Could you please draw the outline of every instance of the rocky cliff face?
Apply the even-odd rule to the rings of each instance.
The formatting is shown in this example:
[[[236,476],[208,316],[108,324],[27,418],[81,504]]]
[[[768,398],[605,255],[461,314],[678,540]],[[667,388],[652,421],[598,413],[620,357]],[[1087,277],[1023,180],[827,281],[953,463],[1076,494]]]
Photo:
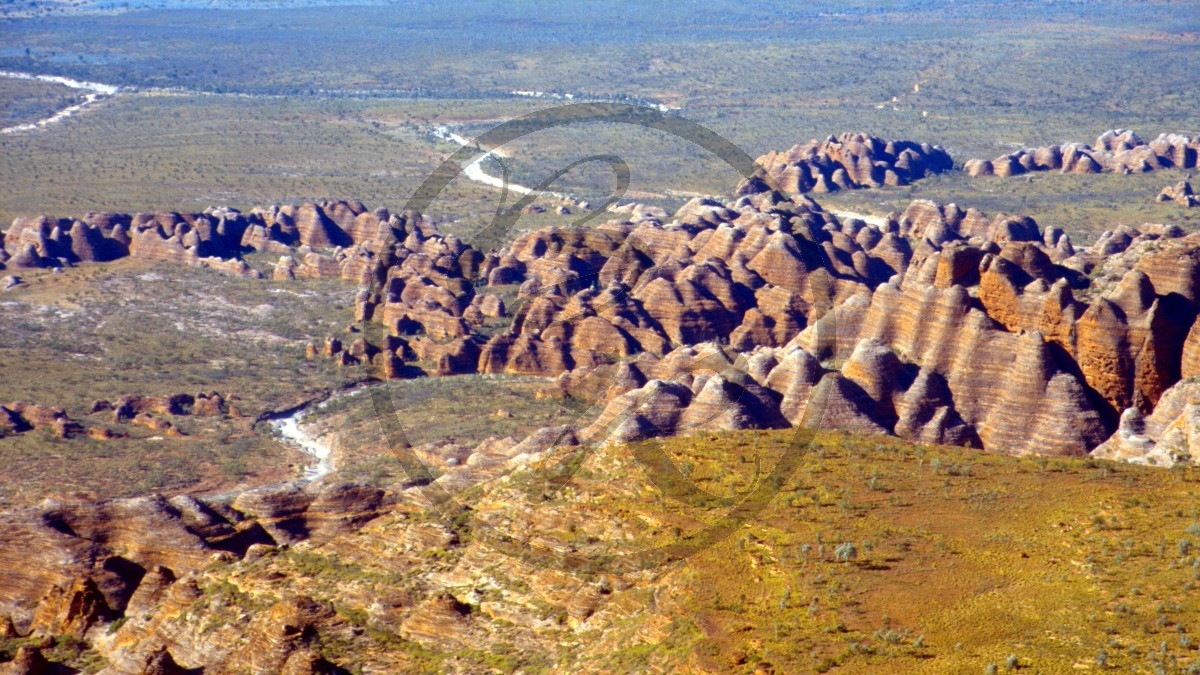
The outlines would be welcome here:
[[[971,176],[995,176],[1006,177],[1030,172],[1056,170],[1061,172],[1082,174],[1107,172],[1126,173],[1138,173],[1170,168],[1190,169],[1196,166],[1200,140],[1177,134],[1162,134],[1152,141],[1146,142],[1131,130],[1110,130],[1100,135],[1093,145],[1075,143],[1031,149],[1024,149],[989,160],[972,159],[965,162],[963,169]]]
[[[908,140],[890,140],[859,133],[844,133],[837,137],[830,136],[820,141],[814,140],[782,152],[772,152],[758,158],[757,162],[780,189],[790,194],[831,192],[844,189],[906,185],[927,175],[950,170],[954,166],[950,155],[940,147]]]
[[[1079,251],[1061,230],[1041,228],[1033,219],[919,201],[879,228],[850,218],[842,222],[808,199],[786,197],[750,179],[733,202],[694,199],[665,224],[661,215],[630,209],[633,220],[611,221],[593,229],[544,230],[523,235],[506,248],[481,258],[472,277],[454,266],[455,244],[434,236],[432,253],[395,249],[401,264],[389,269],[376,314],[397,336],[418,331],[428,336],[395,349],[395,357],[437,362],[437,373],[470,372],[477,347],[477,372],[560,376],[561,390],[609,402],[608,421],[589,428],[589,436],[616,419],[613,439],[631,439],[708,428],[767,427],[787,423],[887,433],[921,441],[972,445],[1010,453],[1084,454],[1113,434],[1123,410],[1152,411],[1167,390],[1184,376],[1185,345],[1197,314],[1200,241],[1175,227],[1150,225],[1106,232],[1094,246]],[[770,395],[752,394],[722,366],[701,379],[674,368],[695,344],[718,343],[727,360],[759,369],[750,382]],[[473,284],[521,286],[508,328],[485,339],[477,330],[483,321]],[[644,403],[656,412],[645,416],[634,410]]]
[[[920,201],[880,226],[834,216],[809,199],[768,188],[778,174],[745,180],[733,201],[692,200],[670,218],[660,209],[629,206],[598,227],[541,230],[524,234],[501,250],[482,253],[414,214],[397,215],[349,201],[255,210],[248,215],[218,209],[201,214],[90,214],[87,222],[17,221],[4,240],[44,257],[65,251],[99,260],[108,242],[125,242],[131,254],[187,263],[224,246],[298,245],[275,266],[274,278],[340,277],[364,286],[355,299],[355,320],[382,322],[390,335],[384,343],[330,338],[308,350],[347,364],[370,364],[382,377],[406,377],[414,360],[431,374],[509,373],[563,378],[562,391],[614,397],[588,379],[612,374],[627,385],[621,405],[670,397],[679,415],[652,419],[629,415],[618,439],[675,433],[683,428],[770,426],[786,423],[867,430],[1015,453],[1082,454],[1112,435],[1127,408],[1148,415],[1195,359],[1187,348],[1200,299],[1200,242],[1172,226],[1121,227],[1081,251],[1058,229],[1043,230],[1033,219]],[[720,368],[721,380],[676,382],[670,365],[694,345],[717,343],[733,362],[754,360],[759,375],[746,382]],[[830,157],[935,157],[937,152],[866,137],[846,136],[821,151]],[[1186,143],[1136,144],[1136,135],[1104,135],[1096,144],[1115,156],[1141,145],[1186,162]],[[133,411],[133,423],[156,424],[153,412]],[[9,409],[9,429],[30,426]],[[499,294],[515,288],[517,301],[506,307]],[[730,411],[706,422],[704,409]]]

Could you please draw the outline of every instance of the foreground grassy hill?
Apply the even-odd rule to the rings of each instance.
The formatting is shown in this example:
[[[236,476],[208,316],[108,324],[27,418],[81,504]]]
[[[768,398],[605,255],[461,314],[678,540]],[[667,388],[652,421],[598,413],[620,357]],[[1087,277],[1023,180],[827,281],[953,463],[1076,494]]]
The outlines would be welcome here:
[[[471,512],[450,520],[435,516],[410,489],[397,509],[354,534],[299,545],[235,563],[215,563],[195,579],[200,592],[182,605],[172,600],[147,618],[133,617],[115,628],[108,655],[162,632],[194,646],[172,648],[177,656],[198,644],[224,649],[251,642],[265,619],[312,600],[326,609],[306,619],[307,647],[352,672],[734,672],[787,673],[1190,672],[1196,662],[1200,525],[1196,469],[1172,471],[1086,460],[1015,457],[953,448],[912,446],[890,439],[787,431],[711,433],[663,441],[660,447],[708,496],[689,507],[661,492],[635,456],[645,456],[646,444],[603,448],[589,457],[566,488],[550,492],[534,466],[458,495]],[[802,460],[761,512],[724,540],[677,562],[623,574],[607,562],[649,547],[700,540],[706,523],[727,513],[719,498],[744,491],[794,446],[802,448]],[[517,561],[490,546],[502,534],[545,551],[571,551],[596,563],[593,569],[562,567],[546,555]]]
[[[1138,673],[1196,662],[1197,546],[1200,541],[1199,473],[1192,469],[1169,471],[1087,460],[1003,456],[953,448],[911,446],[886,438],[856,438],[845,434],[774,431],[706,434],[662,441],[662,448],[699,488],[715,499],[745,492],[791,448],[800,447],[804,458],[761,513],[727,539],[676,564],[624,577],[628,590],[614,594],[588,621],[572,622],[581,652],[565,649],[556,655],[588,669],[611,672],[656,668],[703,672],[977,672],[1013,661],[1030,672],[1101,670],[1100,663]],[[475,505],[477,523],[510,523],[503,531],[515,537],[524,532],[590,556],[617,555],[701,537],[704,525],[728,509],[687,507],[659,491],[634,456],[646,454],[636,446],[598,451],[560,495],[540,495],[541,474],[517,472],[505,486],[485,490]],[[459,578],[475,555],[469,542],[457,564]],[[336,556],[341,544],[315,548],[314,554]],[[502,635],[504,622],[480,618]]]

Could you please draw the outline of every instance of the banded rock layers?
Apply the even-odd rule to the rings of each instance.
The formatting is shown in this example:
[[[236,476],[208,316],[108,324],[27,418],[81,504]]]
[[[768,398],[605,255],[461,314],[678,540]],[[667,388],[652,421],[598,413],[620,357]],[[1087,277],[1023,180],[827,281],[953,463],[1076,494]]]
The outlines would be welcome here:
[[[1079,251],[1059,229],[1044,230],[1031,219],[918,201],[901,216],[874,227],[852,218],[839,220],[805,197],[791,198],[750,179],[733,202],[693,199],[668,222],[649,212],[589,229],[551,229],[524,234],[507,247],[455,268],[453,248],[435,262],[419,255],[390,270],[375,315],[396,333],[426,333],[409,341],[441,363],[435,371],[559,376],[563,393],[607,401],[615,439],[630,439],[712,427],[735,428],[797,424],[889,433],[926,442],[966,444],[1012,453],[1084,454],[1114,433],[1123,410],[1133,407],[1147,414],[1185,373],[1184,345],[1195,319],[1200,287],[1200,241],[1173,227],[1122,228],[1105,234],[1093,247]],[[702,343],[720,344],[730,365],[708,373],[722,377],[715,385],[693,373],[680,382],[672,364]],[[488,318],[490,338],[482,334],[476,283],[498,288],[520,286],[506,329]],[[648,417],[632,410],[644,397],[657,412]],[[732,376],[756,363],[750,382]],[[704,407],[729,414],[703,416]]]
[[[1197,166],[1197,157],[1200,152],[1200,140],[1177,134],[1163,134],[1148,143],[1134,132],[1127,130],[1110,130],[1099,136],[1093,145],[1074,143],[1019,150],[990,160],[972,159],[965,162],[963,168],[970,176],[997,176],[1004,177],[1039,171],[1057,170],[1066,173],[1082,174],[1108,172],[1125,173],[1138,173],[1171,168],[1189,169]]]
[[[332,201],[252,210],[247,213],[224,207],[208,209],[201,213],[146,213],[126,214],[91,212],[75,220],[46,217],[16,218],[8,230],[0,234],[0,267],[21,268],[58,267],[75,263],[113,260],[125,256],[215,269],[235,276],[254,277],[262,276],[239,259],[240,254],[254,250],[290,253],[290,247],[299,247],[302,255],[318,256],[293,271],[291,276],[344,276],[359,281],[361,263],[344,264],[346,259],[357,260],[368,257],[389,238],[405,239],[409,230],[420,227],[417,217],[391,214],[385,209],[369,211],[358,201]],[[334,249],[334,255],[313,253],[313,249]],[[287,275],[277,269],[276,276]]]
[[[837,137],[830,136],[821,141],[813,140],[803,145],[797,145],[784,152],[771,152],[755,160],[780,189],[790,194],[831,192],[843,189],[906,185],[929,174],[949,171],[954,165],[949,154],[939,146],[905,140],[889,140],[858,133],[844,133]]]
[[[126,239],[133,254],[198,256],[232,246],[300,244],[277,264],[274,278],[339,277],[364,285],[355,299],[355,321],[380,321],[391,335],[383,342],[327,340],[323,353],[345,365],[369,364],[386,377],[411,376],[414,361],[431,374],[500,373],[560,377],[561,391],[629,407],[645,396],[677,411],[618,423],[617,438],[654,436],[690,428],[805,425],[887,433],[928,442],[967,444],[1014,453],[1084,454],[1106,441],[1128,408],[1149,416],[1173,385],[1199,370],[1194,325],[1200,296],[1200,240],[1173,226],[1118,227],[1087,249],[1077,249],[1065,233],[1027,218],[920,201],[879,225],[835,216],[807,197],[769,189],[762,175],[745,180],[732,201],[694,199],[670,216],[660,209],[631,207],[618,212],[629,217],[588,228],[554,228],[525,233],[503,249],[484,253],[453,236],[444,236],[418,213],[399,216],[346,201],[239,213],[212,209],[204,215],[92,216],[67,231],[93,228],[102,241]],[[10,228],[4,243],[27,241],[39,256],[62,252],[64,224],[42,219]],[[698,344],[719,344],[730,365],[684,382],[676,365]],[[887,156],[897,148],[872,139],[842,139]]]
[[[157,611],[172,617],[203,599],[204,570],[213,564],[274,554],[278,546],[303,540],[320,540],[354,531],[393,508],[397,498],[380,489],[359,484],[284,485],[241,494],[232,505],[179,496],[168,499],[156,496],[95,502],[46,502],[36,508],[1,513],[0,561],[7,571],[0,583],[0,613],[11,634],[35,637],[71,638],[105,644],[111,673],[186,672],[176,662],[214,672],[340,672],[328,667],[303,669],[295,661],[311,660],[303,627],[333,611],[298,593],[289,593],[257,618],[251,631],[230,640],[210,631],[165,635],[157,633],[161,620],[151,619]],[[249,649],[234,649],[247,640]]]
[[[1191,183],[1186,180],[1180,182],[1173,186],[1169,186],[1163,189],[1156,197],[1156,201],[1161,202],[1172,202],[1185,208],[1189,208],[1200,206],[1200,197],[1194,193]]]

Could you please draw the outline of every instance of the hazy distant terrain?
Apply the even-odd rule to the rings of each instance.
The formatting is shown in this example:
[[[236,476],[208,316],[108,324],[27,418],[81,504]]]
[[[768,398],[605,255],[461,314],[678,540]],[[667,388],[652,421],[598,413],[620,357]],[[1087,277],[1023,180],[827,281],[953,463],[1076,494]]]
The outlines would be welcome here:
[[[420,129],[435,121],[481,121],[464,129],[475,134],[515,113],[551,103],[512,95],[512,91],[539,91],[662,103],[730,138],[753,155],[851,129],[942,144],[960,161],[1048,143],[1089,142],[1108,128],[1133,128],[1149,139],[1161,132],[1192,132],[1200,89],[1192,67],[1200,53],[1200,13],[1194,4],[1166,3],[969,3],[947,7],[922,2],[781,4],[699,3],[418,3],[323,6],[328,3],[195,3],[147,3],[151,9],[113,14],[63,15],[5,21],[0,69],[71,76],[128,88],[106,104],[44,135],[0,139],[0,151],[17,168],[0,203],[0,217],[88,207],[83,199],[56,198],[63,186],[101,195],[126,194],[141,207],[178,208],[210,197],[237,205],[354,194],[368,201],[403,199],[407,182],[437,164]],[[545,132],[513,144],[513,180],[530,184],[578,158],[602,151],[624,156],[634,172],[631,188],[644,196],[727,192],[738,179],[721,162],[685,142],[617,128],[572,128]],[[172,123],[180,125],[169,161],[192,166],[185,181],[149,153],[116,172],[96,170],[109,160],[92,154],[128,131],[172,137]],[[393,190],[370,186],[385,168],[377,155],[349,175],[338,169],[364,144],[376,144],[386,136],[388,162],[415,163]],[[605,171],[568,174],[560,185],[596,197],[610,189]],[[63,163],[52,190],[19,169],[20,156],[48,165]],[[295,156],[300,147],[309,167],[303,185],[261,156]],[[192,106],[229,108],[204,122],[214,141],[197,140],[194,118],[175,113]],[[231,190],[224,175],[247,166],[260,190]],[[290,115],[273,136],[255,131],[256,118]],[[1064,227],[1098,231],[1113,226],[1090,217],[1063,220]],[[472,101],[468,115],[445,114],[452,101]],[[209,99],[210,94],[265,97],[259,103],[233,98]],[[132,121],[161,107],[149,128]],[[11,110],[23,106],[14,94],[0,104]],[[119,3],[95,3],[77,9],[111,9]],[[164,87],[174,96],[144,99]],[[447,215],[463,215],[462,204],[447,207]]]

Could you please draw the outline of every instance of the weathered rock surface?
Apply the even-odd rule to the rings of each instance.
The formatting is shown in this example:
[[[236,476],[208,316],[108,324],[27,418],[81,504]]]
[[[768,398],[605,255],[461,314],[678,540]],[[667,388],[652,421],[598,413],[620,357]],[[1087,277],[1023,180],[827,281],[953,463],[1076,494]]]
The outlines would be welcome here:
[[[81,640],[111,642],[109,627],[117,620],[128,621],[131,630],[116,637],[114,672],[183,672],[180,665],[216,667],[223,657],[205,649],[204,638],[177,636],[165,650],[162,639],[147,639],[157,628],[153,616],[165,608],[188,605],[200,598],[194,576],[216,560],[231,560],[257,552],[274,550],[275,545],[314,539],[318,541],[352,532],[391,509],[396,501],[377,488],[351,483],[310,483],[241,494],[232,507],[181,496],[168,500],[158,496],[95,502],[46,502],[39,507],[0,514],[4,535],[0,547],[0,562],[7,571],[0,583],[0,613],[19,635],[70,636]],[[262,616],[252,633],[265,640],[254,659],[264,659],[270,672],[277,672],[307,640],[296,640],[289,626],[326,618],[325,610],[302,598],[285,599]],[[178,645],[199,638],[184,649]]]
[[[1109,130],[1100,135],[1093,145],[1079,144],[1056,145],[1033,149],[1024,149],[989,160],[971,159],[964,163],[964,171],[973,177],[994,176],[1006,177],[1039,171],[1057,170],[1066,173],[1082,174],[1107,172],[1124,173],[1138,173],[1171,168],[1189,169],[1197,166],[1197,156],[1200,151],[1200,140],[1177,134],[1162,134],[1152,141],[1146,142],[1134,132],[1127,130]],[[1165,200],[1160,193],[1160,201],[1176,199],[1175,191]]]
[[[1176,384],[1165,392],[1151,415],[1145,415],[1136,408],[1128,408],[1122,413],[1118,429],[1109,439],[1092,451],[1092,457],[1168,467],[1181,463],[1196,463],[1200,456],[1200,383],[1192,377]]]
[[[374,315],[399,341],[403,335],[431,374],[504,373],[560,377],[560,389],[628,408],[647,395],[657,413],[625,415],[615,438],[631,439],[705,427],[693,405],[728,406],[728,416],[712,416],[714,426],[731,428],[787,422],[894,434],[923,441],[974,445],[1014,453],[1081,454],[1092,450],[1117,428],[1119,412],[1132,405],[1149,414],[1165,391],[1200,361],[1200,339],[1189,339],[1200,291],[1200,242],[1167,225],[1118,229],[1082,251],[1060,229],[1043,230],[1033,219],[919,200],[879,226],[835,217],[810,200],[769,190],[766,180],[747,180],[735,202],[693,199],[668,222],[666,214],[634,205],[624,209],[633,219],[598,226],[534,231],[464,267],[461,262],[469,248],[429,230],[416,229],[387,255],[392,261],[363,303],[379,303]],[[773,393],[766,412],[739,410],[728,383],[678,391],[660,371],[691,346],[711,341],[726,343],[734,354],[757,355],[751,381]],[[494,286],[521,285],[513,308],[474,291],[476,281]],[[1036,163],[1069,167],[1081,150],[1035,152]],[[511,312],[508,328],[484,338],[476,330]],[[382,368],[395,377],[408,354],[400,349]],[[1106,140],[1111,152],[1125,142]]]
[[[66,439],[85,432],[84,428],[78,421],[71,419],[61,407],[50,407],[24,402],[14,402],[0,406],[0,437],[46,428],[57,438]]]
[[[1156,201],[1161,202],[1172,202],[1185,208],[1189,208],[1200,206],[1200,197],[1194,193],[1190,181],[1184,180],[1172,186],[1165,187],[1156,197]]]
[[[588,228],[555,228],[526,233],[501,250],[484,253],[440,232],[420,215],[368,211],[357,202],[330,202],[250,211],[211,210],[203,214],[92,214],[77,223],[40,218],[10,229],[5,241],[39,260],[56,257],[58,242],[71,240],[77,259],[99,258],[106,239],[125,241],[133,254],[192,264],[251,241],[299,245],[275,266],[275,278],[338,277],[363,286],[354,302],[356,322],[381,321],[391,334],[386,345],[328,338],[323,353],[344,365],[363,365],[388,378],[420,374],[411,360],[430,374],[505,373],[560,377],[561,392],[583,391],[609,402],[639,389],[656,400],[674,390],[661,386],[682,371],[662,375],[690,346],[717,341],[754,360],[747,383],[725,378],[678,394],[674,419],[630,415],[620,436],[631,438],[712,424],[727,427],[788,423],[850,428],[1022,453],[1081,454],[1116,431],[1121,411],[1132,406],[1149,415],[1170,386],[1200,368],[1200,347],[1193,328],[1200,296],[1200,242],[1171,226],[1118,227],[1087,249],[1077,249],[1066,234],[1027,218],[919,200],[878,226],[834,216],[798,193],[811,188],[779,184],[782,175],[800,176],[798,167],[825,166],[822,182],[845,188],[918,177],[943,162],[940,149],[848,135],[772,157],[766,174],[744,181],[734,201],[692,199],[672,217],[660,208],[631,204],[615,210],[627,218]],[[1146,151],[1177,164],[1195,160],[1188,138],[1164,137],[1148,144],[1125,132],[1103,135],[1095,145],[1042,149],[990,165],[1001,173],[1055,168],[1074,172],[1087,156],[1099,166]],[[158,428],[179,409],[123,399],[113,416]],[[741,408],[735,390],[748,384],[772,393],[753,410]],[[226,415],[224,401],[194,398],[186,406]],[[25,425],[10,410],[8,428]],[[623,385],[594,385],[612,375]]]
[[[257,208],[245,213],[227,207],[211,208],[201,213],[147,213],[123,214],[91,212],[76,220],[45,217],[15,219],[0,243],[4,265],[15,268],[57,267],[66,264],[111,260],[125,256],[214,269],[223,273],[248,278],[263,278],[262,273],[248,266],[239,256],[251,250],[290,253],[292,245],[302,247],[304,261],[298,264],[292,255],[284,255],[271,274],[277,280],[298,277],[335,277],[369,284],[378,264],[377,254],[389,240],[406,241],[412,232],[432,229],[415,214],[395,215],[383,209],[372,212],[356,201],[330,201],[281,207]],[[312,249],[333,250],[327,254]]]
[[[845,133],[839,136],[795,146],[785,152],[771,152],[756,161],[779,189],[790,194],[831,192],[841,189],[853,189],[891,185],[906,185],[927,175],[951,170],[953,163],[951,157],[941,147],[904,140],[889,140],[863,134]]]

